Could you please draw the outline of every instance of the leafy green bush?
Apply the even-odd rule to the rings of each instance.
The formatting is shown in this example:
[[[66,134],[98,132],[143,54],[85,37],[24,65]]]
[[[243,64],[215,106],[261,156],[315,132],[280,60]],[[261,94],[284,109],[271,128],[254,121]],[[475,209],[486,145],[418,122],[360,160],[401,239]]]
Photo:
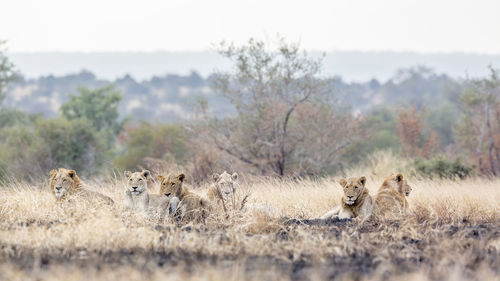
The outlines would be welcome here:
[[[20,111],[16,109],[0,108],[0,128],[11,127],[20,124],[32,124],[37,119],[41,117],[41,115],[35,114],[30,114]]]
[[[77,170],[80,174],[89,175],[100,169],[109,158],[110,152],[106,145],[106,136],[98,132],[87,119],[67,120],[63,118],[49,119],[40,118],[31,124],[21,124],[14,126],[0,129],[0,173],[2,178],[7,175],[25,179],[42,174],[47,174],[50,169],[64,167]]]
[[[381,107],[373,110],[366,115],[361,126],[361,131],[365,134],[360,140],[347,147],[342,156],[342,163],[347,164],[347,166],[355,166],[364,162],[366,158],[378,151],[390,151],[397,152],[401,151],[401,147],[399,137],[395,129],[396,127],[396,118],[395,113],[388,108]]]
[[[186,138],[184,130],[182,126],[178,125],[161,124],[153,125],[147,122],[140,122],[137,126],[126,128],[119,138],[123,145],[119,150],[119,155],[115,158],[113,163],[115,168],[123,170],[128,169],[134,169],[139,166],[143,166],[147,165],[144,161],[146,157],[163,160],[167,159],[171,159],[180,164],[184,161],[188,151],[186,143]]]
[[[468,166],[462,163],[460,159],[456,159],[455,161],[451,161],[441,156],[437,156],[429,160],[425,160],[421,159],[417,160],[413,163],[414,168],[419,174],[423,176],[432,178],[437,177],[442,178],[453,179],[458,178],[463,179],[472,175],[475,166]]]
[[[79,88],[78,95],[71,95],[68,101],[61,106],[62,118],[47,119],[39,115],[31,115],[15,110],[0,108],[0,179],[9,177],[28,179],[47,174],[50,169],[61,167],[76,169],[80,175],[90,175],[103,168],[105,164],[111,160],[116,137],[125,122],[119,120],[118,104],[121,100],[121,94],[111,86],[95,89]]]
[[[51,166],[65,166],[77,170],[81,173],[90,173],[101,168],[108,157],[110,152],[107,150],[106,141],[106,136],[96,130],[96,128],[86,119],[77,119],[69,121],[65,119],[60,118],[58,119],[50,119],[37,122],[36,135],[43,147],[39,151],[41,159],[48,159]]]

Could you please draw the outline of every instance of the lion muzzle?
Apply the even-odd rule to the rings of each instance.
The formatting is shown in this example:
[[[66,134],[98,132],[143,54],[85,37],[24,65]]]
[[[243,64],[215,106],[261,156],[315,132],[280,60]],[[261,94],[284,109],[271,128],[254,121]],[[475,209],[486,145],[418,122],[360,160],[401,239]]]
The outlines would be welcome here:
[[[55,194],[57,197],[61,197],[63,194],[62,190],[62,186],[56,186],[55,189]]]
[[[347,198],[345,202],[345,204],[349,205],[353,205],[355,202],[355,198],[354,200],[353,196],[347,196]]]
[[[138,188],[139,187],[135,186],[133,187],[132,188],[131,194],[132,193],[134,195],[138,195],[142,193],[142,191],[137,190]]]

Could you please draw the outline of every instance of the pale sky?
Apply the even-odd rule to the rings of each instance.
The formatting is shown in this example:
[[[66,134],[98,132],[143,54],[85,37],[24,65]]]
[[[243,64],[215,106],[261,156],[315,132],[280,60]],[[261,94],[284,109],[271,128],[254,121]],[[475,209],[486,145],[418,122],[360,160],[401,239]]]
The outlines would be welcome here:
[[[65,52],[128,51],[146,52],[151,51],[206,50],[211,48],[211,44],[223,40],[242,42],[252,36],[260,38],[273,37],[278,33],[293,41],[300,40],[302,48],[313,50],[329,51],[342,50],[379,51],[452,52],[500,54],[500,0],[420,0],[416,1],[400,0],[284,1],[258,0],[246,1],[224,0],[135,1],[117,0],[2,0],[0,4],[0,39],[7,40],[9,52],[38,52],[61,51]]]

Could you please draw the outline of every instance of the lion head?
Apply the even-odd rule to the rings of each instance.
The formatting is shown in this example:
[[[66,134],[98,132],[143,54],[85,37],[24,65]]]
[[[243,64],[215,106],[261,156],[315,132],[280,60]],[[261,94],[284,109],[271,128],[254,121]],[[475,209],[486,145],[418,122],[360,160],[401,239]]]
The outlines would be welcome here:
[[[412,188],[407,182],[407,180],[404,180],[403,182],[402,191],[405,196],[409,196],[412,190]]]
[[[360,196],[365,191],[366,177],[362,176],[364,177],[357,178],[341,179],[339,182],[342,187],[343,187],[344,195],[343,200],[346,205],[353,205],[357,202],[356,201]]]
[[[407,183],[407,182],[404,177],[401,173],[396,173],[398,174],[392,174],[385,179],[381,187],[381,189],[392,189],[397,191],[401,194],[408,196],[410,193],[412,189],[411,188]]]
[[[59,170],[50,170],[50,185],[51,193],[57,198],[63,198],[70,194],[75,193],[81,185],[81,182],[75,171],[62,168],[57,169]]]
[[[127,178],[126,189],[128,191],[133,195],[139,195],[146,191],[147,191],[147,181],[150,177],[151,175],[150,171],[146,170],[142,170],[141,172],[135,172],[125,171],[125,173],[124,173]]]
[[[226,200],[233,197],[235,192],[238,179],[238,174],[236,173],[230,174],[225,171],[220,175],[216,173],[213,174],[213,178],[216,186],[220,192],[220,194],[224,200]]]
[[[163,194],[169,198],[176,197],[180,197],[182,190],[182,185],[185,178],[185,175],[182,173],[178,175],[169,175],[165,177],[161,175],[158,176],[158,180],[160,183],[160,194]]]

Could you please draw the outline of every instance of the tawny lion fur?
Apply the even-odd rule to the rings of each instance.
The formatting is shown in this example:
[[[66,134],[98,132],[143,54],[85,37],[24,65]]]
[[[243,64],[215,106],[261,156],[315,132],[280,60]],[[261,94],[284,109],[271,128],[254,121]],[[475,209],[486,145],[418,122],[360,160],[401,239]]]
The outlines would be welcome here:
[[[344,191],[344,195],[341,200],[341,204],[337,206],[322,216],[321,219],[329,219],[337,217],[341,219],[357,218],[364,219],[369,219],[374,212],[374,206],[373,201],[366,186],[366,177],[342,179],[339,182]]]
[[[160,219],[163,219],[171,207],[171,203],[175,202],[176,199],[172,200],[162,194],[149,194],[147,186],[148,181],[151,177],[151,172],[147,170],[143,170],[140,172],[133,172],[127,171],[124,173],[127,179],[124,204],[126,208],[147,212],[153,215],[158,215]]]
[[[50,182],[50,190],[53,195],[57,201],[79,197],[83,198],[87,200],[92,200],[96,199],[105,203],[110,204],[114,204],[114,201],[109,197],[97,192],[89,190],[83,187],[83,183],[77,175],[75,171],[62,168],[57,169],[59,170],[51,170],[49,184]]]
[[[184,187],[183,184],[185,177],[184,173],[177,175],[169,175],[165,176],[159,175],[158,180],[160,183],[160,193],[169,198],[178,198],[179,202],[173,215],[188,221],[192,220],[199,221],[204,221],[210,206],[208,200],[195,193],[191,192],[188,188]]]
[[[399,174],[392,174],[385,179],[375,196],[376,211],[377,217],[386,218],[396,218],[402,215],[409,214],[409,206],[408,202],[405,197],[409,195],[412,189],[404,178],[402,174],[398,173]]]

